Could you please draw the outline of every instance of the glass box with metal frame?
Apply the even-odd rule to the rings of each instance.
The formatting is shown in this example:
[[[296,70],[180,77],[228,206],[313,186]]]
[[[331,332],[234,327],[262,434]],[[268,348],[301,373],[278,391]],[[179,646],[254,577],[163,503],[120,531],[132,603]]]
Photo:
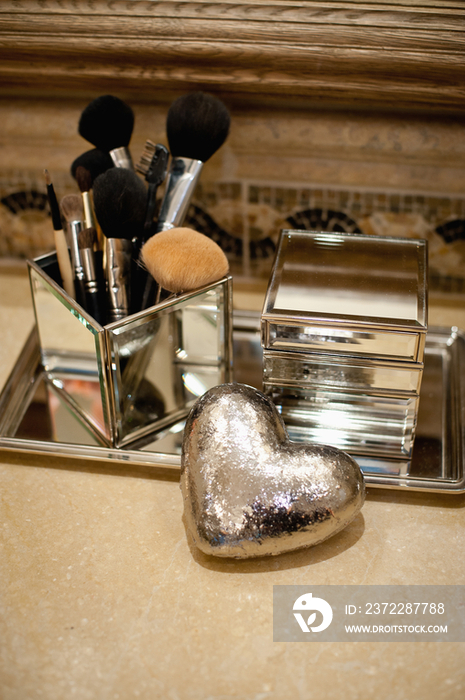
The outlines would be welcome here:
[[[102,326],[62,289],[55,253],[28,262],[34,309],[40,342],[41,358],[47,381],[89,431],[105,446],[122,447],[148,439],[153,433],[173,424],[185,417],[196,399],[212,386],[232,380],[232,279],[228,276],[194,291],[173,296],[154,306]]]
[[[263,388],[278,406],[292,439],[331,444],[352,453],[404,459],[412,454],[419,403],[427,325],[427,241],[351,234],[282,230],[261,318],[261,335],[264,351]]]

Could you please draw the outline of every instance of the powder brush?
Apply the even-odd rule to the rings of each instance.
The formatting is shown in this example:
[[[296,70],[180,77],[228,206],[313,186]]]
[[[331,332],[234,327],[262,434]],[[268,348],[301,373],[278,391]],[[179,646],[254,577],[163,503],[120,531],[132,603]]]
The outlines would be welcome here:
[[[228,136],[230,125],[230,115],[225,105],[216,97],[200,92],[193,92],[180,97],[171,104],[167,115],[166,130],[172,159],[158,219],[157,231],[181,226],[184,221],[192,196],[200,176],[203,166],[222,145]]]
[[[88,104],[81,114],[78,126],[78,131],[81,136],[100,150],[109,153],[116,167],[134,169],[129,148],[129,144],[133,131],[135,118],[132,108],[119,98],[112,95],[101,95]]]
[[[155,234],[144,245],[141,252],[141,258],[148,271],[158,283],[159,287],[175,294],[191,291],[212,283],[227,275],[229,270],[229,263],[224,253],[216,243],[203,234],[187,227],[177,227]]]
[[[96,178],[93,188],[94,207],[95,215],[104,235],[104,246],[105,272],[108,306],[108,321],[118,321],[130,312],[131,292],[131,280],[138,268],[133,249],[138,250],[138,243],[142,235],[146,209],[147,189],[143,182],[133,171],[122,168],[112,168]]]
[[[91,186],[98,175],[115,166],[113,160],[108,152],[102,151],[97,148],[93,148],[79,155],[72,163],[70,170],[73,179],[76,179],[76,172],[79,167],[84,167],[90,172]]]
[[[85,224],[88,228],[94,226],[97,228],[98,246],[101,250],[103,246],[103,235],[95,219],[93,208],[92,188],[95,178],[109,169],[114,167],[113,160],[109,154],[96,148],[93,148],[83,153],[74,160],[71,166],[71,175],[76,180],[82,196],[85,215]]]
[[[48,198],[52,217],[52,223],[54,231],[54,238],[58,264],[64,290],[71,298],[75,299],[75,292],[72,268],[67,241],[63,229],[61,215],[56,195],[50,175],[46,168],[44,172]]]

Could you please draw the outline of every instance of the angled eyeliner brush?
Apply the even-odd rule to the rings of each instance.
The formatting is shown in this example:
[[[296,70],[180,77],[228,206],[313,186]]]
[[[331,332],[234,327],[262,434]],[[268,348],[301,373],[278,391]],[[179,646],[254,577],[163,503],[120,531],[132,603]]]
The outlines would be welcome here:
[[[68,246],[62,224],[61,215],[55,192],[49,172],[45,168],[44,173],[46,184],[49,203],[52,217],[52,221],[54,232],[54,237],[58,264],[64,290],[71,298],[75,299],[75,293],[72,268],[70,259]]]

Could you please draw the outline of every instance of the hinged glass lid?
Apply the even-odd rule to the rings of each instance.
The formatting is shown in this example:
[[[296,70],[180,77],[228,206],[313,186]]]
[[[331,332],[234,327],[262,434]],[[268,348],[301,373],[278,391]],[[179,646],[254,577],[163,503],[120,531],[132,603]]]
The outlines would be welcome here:
[[[284,324],[292,320],[304,322],[310,319],[347,325],[372,324],[384,326],[406,327],[418,331],[427,330],[427,244],[425,240],[379,237],[359,234],[332,233],[282,230],[273,270],[265,301],[263,317],[269,317],[278,323],[281,316]]]

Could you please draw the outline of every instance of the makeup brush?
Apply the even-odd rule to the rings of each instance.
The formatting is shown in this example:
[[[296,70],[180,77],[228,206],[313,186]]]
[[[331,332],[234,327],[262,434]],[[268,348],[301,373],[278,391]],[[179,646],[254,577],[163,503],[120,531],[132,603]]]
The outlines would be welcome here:
[[[78,167],[85,167],[90,173],[91,181],[92,185],[96,177],[114,166],[114,163],[109,153],[93,148],[83,153],[74,160],[71,166],[70,171],[73,178],[76,179],[76,172]]]
[[[139,162],[136,166],[136,170],[145,176],[148,186],[148,192],[146,214],[144,226],[143,242],[147,241],[154,232],[154,220],[156,205],[156,196],[158,187],[166,178],[169,153],[166,147],[160,144],[156,144],[147,139],[144,150]],[[135,295],[134,300],[134,307],[138,309],[144,309],[148,307],[155,295],[155,283],[152,277],[141,266],[137,274],[137,284],[134,288]],[[136,253],[139,257],[140,250]]]
[[[104,235],[104,244],[105,272],[108,303],[108,313],[107,317],[110,322],[119,320],[130,312],[131,278],[137,269],[137,262],[133,257],[133,249],[138,250],[138,242],[142,235],[146,209],[147,191],[145,184],[133,171],[122,168],[112,168],[96,178],[93,188],[94,208],[95,214]]]
[[[85,219],[86,227],[96,226],[97,234],[98,248],[103,249],[103,235],[98,224],[95,220],[93,208],[92,189],[95,178],[109,169],[114,167],[113,160],[109,154],[98,149],[94,148],[87,151],[76,158],[71,165],[71,175],[76,181],[81,192],[85,213]]]
[[[92,185],[92,178],[89,170],[83,166],[79,166],[76,170],[76,181],[80,190],[83,203],[84,213],[84,221],[86,228],[94,227],[94,218],[90,192]]]
[[[200,92],[193,92],[180,97],[171,104],[167,115],[166,130],[172,159],[158,219],[157,231],[161,231],[182,225],[204,163],[219,149],[228,136],[230,124],[230,115],[225,105],[216,97]]]
[[[63,197],[60,202],[63,215],[67,222],[68,233],[68,237],[71,253],[71,260],[74,277],[75,297],[78,303],[85,308],[85,297],[84,280],[80,252],[78,242],[78,236],[80,232],[84,227],[83,218],[84,220],[82,198],[76,194],[70,194]]]
[[[167,148],[161,144],[156,144],[147,139],[140,161],[136,165],[136,171],[143,175],[148,184],[148,193],[146,213],[144,228],[144,240],[150,238],[156,206],[156,196],[158,188],[166,178],[169,155]]]
[[[71,298],[75,299],[75,293],[72,268],[70,259],[68,246],[62,224],[61,214],[55,192],[49,172],[45,168],[44,173],[54,232],[54,237],[58,264],[62,281],[63,288]]]
[[[79,232],[78,237],[78,244],[82,266],[83,280],[83,284],[85,296],[85,308],[94,319],[101,325],[105,325],[105,305],[102,296],[102,288],[99,270],[96,260],[95,248],[97,239],[97,230],[93,227],[88,227]]]
[[[141,255],[143,263],[161,288],[176,294],[193,290],[212,283],[227,275],[229,270],[229,264],[225,255],[219,246],[207,236],[189,228],[180,227],[164,231],[156,234],[147,241],[142,248]]]
[[[135,118],[132,108],[119,98],[112,95],[103,95],[90,102],[81,114],[78,126],[78,131],[81,136],[100,150],[109,153],[116,167],[134,169],[128,146],[133,132]]]

